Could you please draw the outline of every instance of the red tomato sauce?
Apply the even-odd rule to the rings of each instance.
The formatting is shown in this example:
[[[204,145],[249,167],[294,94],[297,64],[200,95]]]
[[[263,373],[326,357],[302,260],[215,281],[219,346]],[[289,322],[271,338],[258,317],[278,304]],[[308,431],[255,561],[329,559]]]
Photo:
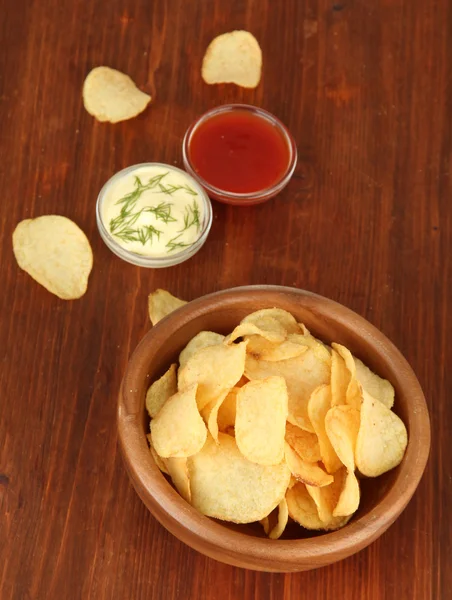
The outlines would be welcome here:
[[[188,150],[190,161],[195,172],[209,184],[224,191],[239,193],[251,193],[267,189],[281,180],[288,168],[290,160],[290,150],[286,140],[276,126],[263,117],[245,110],[220,113],[211,117],[199,125],[193,133]]]

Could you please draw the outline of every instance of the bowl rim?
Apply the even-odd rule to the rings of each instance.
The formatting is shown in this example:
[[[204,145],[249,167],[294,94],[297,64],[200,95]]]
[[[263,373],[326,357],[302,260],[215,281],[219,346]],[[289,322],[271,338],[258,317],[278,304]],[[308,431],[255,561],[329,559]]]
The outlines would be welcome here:
[[[157,519],[171,532],[192,547],[211,556],[217,553],[228,556],[232,564],[238,564],[241,559],[254,566],[248,568],[271,570],[271,563],[286,565],[287,569],[278,568],[273,570],[296,570],[302,560],[316,560],[328,564],[355,553],[368,545],[382,534],[402,512],[415,492],[426,466],[430,448],[430,424],[426,401],[420,385],[411,367],[401,353],[385,335],[363,317],[335,301],[305,290],[281,286],[258,285],[236,287],[212,293],[196,299],[176,310],[154,326],[140,342],[131,356],[122,384],[118,402],[118,434],[126,469],[138,494]],[[348,328],[359,325],[363,330],[359,337],[378,346],[378,353],[389,353],[394,369],[403,373],[404,385],[410,388],[411,413],[416,415],[409,437],[408,447],[397,477],[390,489],[376,506],[341,529],[317,537],[293,540],[273,540],[251,536],[245,533],[234,531],[202,514],[190,505],[176,492],[156,466],[148,449],[147,440],[141,433],[142,412],[133,408],[139,404],[137,390],[133,388],[132,371],[148,363],[149,346],[157,346],[166,339],[172,322],[177,321],[179,327],[188,323],[195,317],[208,313],[213,300],[219,299],[232,304],[242,298],[264,293],[285,293],[298,299],[303,298],[308,310],[314,309],[320,316],[335,307],[334,320]],[[160,503],[163,496],[167,501],[164,506]]]

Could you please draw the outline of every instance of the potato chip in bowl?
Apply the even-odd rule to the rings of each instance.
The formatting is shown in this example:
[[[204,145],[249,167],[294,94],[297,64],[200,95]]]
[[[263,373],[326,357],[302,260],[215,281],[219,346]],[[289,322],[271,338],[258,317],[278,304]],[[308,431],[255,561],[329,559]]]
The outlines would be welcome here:
[[[359,508],[361,493],[360,481],[365,477],[376,477],[398,466],[402,460],[408,443],[407,430],[401,418],[391,410],[395,395],[392,384],[372,371],[343,345],[335,343],[328,345],[311,334],[307,327],[288,312],[278,307],[269,307],[247,314],[228,335],[210,331],[199,331],[180,352],[178,364],[173,363],[162,377],[151,383],[147,393],[151,449],[161,470],[168,472],[165,461],[172,457],[184,461],[187,475],[181,488],[177,478],[172,482],[197,510],[207,516],[235,523],[260,522],[271,539],[279,539],[290,519],[308,530],[331,531],[345,526]],[[162,315],[184,304],[166,292],[160,291],[149,297],[149,310],[155,324],[156,305]],[[169,310],[162,309],[162,299]]]

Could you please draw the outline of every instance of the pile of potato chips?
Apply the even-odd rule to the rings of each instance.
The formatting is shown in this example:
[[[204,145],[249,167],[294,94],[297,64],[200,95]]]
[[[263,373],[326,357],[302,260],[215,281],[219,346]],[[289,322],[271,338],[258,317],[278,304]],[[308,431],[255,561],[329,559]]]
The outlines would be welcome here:
[[[319,341],[289,313],[276,307],[250,313],[227,337],[207,330],[199,332],[180,353],[179,365],[173,364],[164,375],[150,386],[146,398],[146,408],[151,418],[149,444],[158,468],[170,476],[179,493],[194,507],[207,516],[236,523],[261,522],[269,538],[276,539],[282,535],[290,517],[308,530],[333,530],[344,526],[358,508],[360,499],[359,476],[375,477],[397,466],[403,458],[407,443],[407,433],[404,424],[392,410],[394,390],[391,384],[371,371],[344,346],[333,343],[331,348]],[[148,299],[151,318],[154,323],[183,302],[159,289]]]

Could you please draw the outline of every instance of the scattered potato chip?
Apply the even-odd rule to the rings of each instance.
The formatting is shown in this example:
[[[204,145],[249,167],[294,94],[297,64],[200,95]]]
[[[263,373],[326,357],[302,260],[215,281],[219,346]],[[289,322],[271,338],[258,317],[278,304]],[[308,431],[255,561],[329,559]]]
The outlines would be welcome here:
[[[286,498],[289,516],[303,527],[310,530],[335,530],[341,528],[348,522],[349,518],[341,518],[333,519],[327,524],[320,519],[315,502],[314,502],[303,483],[299,483],[287,491]]]
[[[360,415],[358,410],[350,406],[342,405],[344,406],[335,406],[330,409],[326,415],[325,420],[325,427],[327,434],[334,449],[341,462],[346,466],[349,471],[354,471],[355,465],[354,455],[357,436],[360,425]]]
[[[288,408],[288,401],[286,383],[282,377],[270,377],[263,380],[251,381],[237,391],[236,406],[235,433],[237,446],[243,455],[251,461],[263,465],[277,465],[284,459],[284,444],[285,430]]]
[[[284,497],[278,505],[278,519],[277,523],[268,533],[268,537],[271,539],[279,539],[284,532],[287,525],[289,516],[287,502]]]
[[[193,338],[190,341],[182,351],[179,356],[179,364],[181,369],[186,364],[189,358],[202,348],[219,344],[221,344],[225,338],[223,335],[208,331],[202,331]]]
[[[247,341],[236,344],[230,345],[220,344],[203,348],[190,357],[184,367],[179,370],[178,386],[180,391],[194,383],[198,383],[197,401],[200,412],[224,391],[229,390],[239,381],[244,371]]]
[[[330,441],[325,428],[325,418],[331,406],[331,387],[328,385],[322,385],[315,389],[312,393],[308,403],[308,412],[310,420],[318,437],[321,458],[328,473],[335,473],[342,465]]]
[[[351,374],[346,365],[345,361],[339,353],[334,349],[332,350],[331,365],[331,405],[334,406],[342,405],[347,403],[347,391],[351,378]]]
[[[187,502],[191,503],[191,491],[187,458],[181,457],[171,457],[164,460],[174,485],[180,494]]]
[[[314,463],[322,460],[318,438],[316,434],[304,430],[287,422],[286,427],[285,439],[294,451],[295,450],[302,460]]]
[[[180,458],[191,456],[200,450],[204,444],[207,436],[206,426],[198,410],[196,400],[197,385],[196,383],[185,388],[168,399],[155,417],[151,422],[151,429],[152,443],[158,455],[165,458],[172,457]]]
[[[240,452],[233,437],[220,433],[218,446],[210,436],[201,451],[188,459],[189,471],[193,506],[205,515],[237,523],[248,523],[261,520],[269,514],[283,499],[290,479],[290,471],[284,462],[271,466],[264,466],[247,460]]]
[[[202,62],[202,78],[207,84],[232,83],[245,88],[255,88],[260,83],[262,64],[262,52],[256,39],[251,33],[241,30],[237,30],[217,36],[212,40],[207,49]]]
[[[338,503],[344,484],[348,472],[344,466],[334,474],[334,481],[327,486],[321,487],[306,485],[307,490],[309,494],[314,501],[317,507],[319,517],[324,524],[330,524],[333,519],[333,513]]]
[[[309,418],[307,408],[309,399],[313,390],[320,385],[330,381],[330,367],[323,361],[318,359],[313,349],[309,349],[299,356],[287,360],[274,362],[258,360],[249,355],[246,357],[245,374],[249,379],[263,379],[273,375],[283,377],[286,381],[289,398],[289,413],[288,418],[289,422],[311,432],[315,432]]]
[[[166,373],[158,380],[153,383],[149,388],[146,395],[146,408],[150,417],[154,418],[167,400],[177,392],[176,364],[172,364]]]
[[[294,317],[285,310],[277,308],[270,308],[268,309],[261,309],[246,316],[241,322],[242,324],[249,323],[254,323],[260,330],[271,331],[281,333],[285,336],[288,334],[301,332],[300,328]]]
[[[83,87],[83,100],[85,108],[89,114],[95,117],[98,121],[115,123],[133,118],[145,110],[151,100],[150,96],[139,90],[131,78],[122,72],[103,66],[92,69],[86,78]]]
[[[239,338],[247,336],[261,336],[270,342],[275,343],[280,343],[284,341],[286,335],[273,331],[268,331],[264,329],[260,329],[256,324],[250,322],[246,322],[238,325],[229,336],[225,339],[225,343],[230,344]]]
[[[169,472],[165,463],[165,459],[161,458],[157,453],[153,447],[151,434],[150,433],[146,436],[147,438],[149,443],[150,449],[151,454],[157,466],[164,474],[168,474],[169,476]]]
[[[312,486],[322,487],[331,484],[334,480],[332,475],[328,474],[316,463],[310,463],[302,460],[298,454],[286,443],[285,446],[285,460],[293,476],[299,481]]]
[[[373,398],[365,392],[363,396],[363,403],[361,409],[361,421],[356,443],[355,457],[358,470],[364,475],[371,477],[376,477],[399,465],[404,455],[407,445],[407,430],[401,419],[381,402]]]
[[[15,228],[12,238],[14,255],[19,266],[48,291],[62,299],[69,300],[77,299],[84,295],[87,289],[88,280],[93,264],[93,255],[88,239],[80,228],[68,218],[57,215],[45,215],[36,218],[23,220]]]
[[[159,289],[150,294],[148,298],[148,309],[150,318],[152,325],[156,325],[157,322],[161,320],[169,314],[187,303],[187,302],[177,298],[165,290]]]
[[[393,407],[395,393],[392,384],[387,380],[380,377],[374,373],[360,360],[355,357],[356,377],[364,390],[374,398],[380,401],[389,409]]]
[[[235,427],[236,413],[236,401],[237,393],[240,388],[238,387],[233,387],[229,392],[224,400],[221,404],[218,411],[217,418],[217,422],[219,430],[224,433],[231,427]]]

